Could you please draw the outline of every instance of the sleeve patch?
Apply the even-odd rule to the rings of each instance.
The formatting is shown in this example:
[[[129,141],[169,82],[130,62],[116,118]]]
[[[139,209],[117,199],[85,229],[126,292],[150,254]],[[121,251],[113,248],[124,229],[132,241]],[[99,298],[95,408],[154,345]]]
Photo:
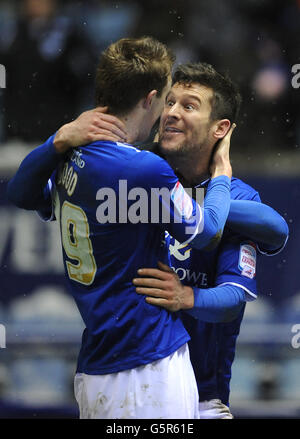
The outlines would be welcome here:
[[[240,246],[239,260],[238,267],[241,272],[241,275],[245,276],[251,279],[255,278],[256,272],[256,249],[254,245],[255,244],[247,243],[242,243]]]
[[[171,194],[171,198],[178,211],[184,218],[188,219],[192,216],[193,210],[193,204],[191,199],[179,181],[178,181],[172,190]]]

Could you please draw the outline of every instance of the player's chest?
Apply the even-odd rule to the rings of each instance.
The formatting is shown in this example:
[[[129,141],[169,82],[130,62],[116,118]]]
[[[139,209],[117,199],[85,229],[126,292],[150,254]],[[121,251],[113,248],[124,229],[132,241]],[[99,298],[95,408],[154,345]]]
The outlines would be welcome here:
[[[203,252],[193,249],[188,245],[182,245],[173,238],[170,238],[169,245],[170,259],[172,268],[177,274],[180,280],[187,285],[192,285],[201,288],[208,288],[214,284],[217,255],[217,251],[216,250],[209,252]]]

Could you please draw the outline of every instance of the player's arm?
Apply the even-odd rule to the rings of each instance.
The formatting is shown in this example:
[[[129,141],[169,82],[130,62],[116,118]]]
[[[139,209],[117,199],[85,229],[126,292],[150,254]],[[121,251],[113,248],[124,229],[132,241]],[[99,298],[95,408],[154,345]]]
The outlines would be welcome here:
[[[213,248],[217,246],[221,238],[230,207],[230,183],[232,175],[232,171],[229,153],[231,136],[236,126],[237,125],[233,124],[226,135],[218,144],[213,156],[210,168],[211,176],[211,180],[208,186],[204,202],[204,207],[202,211],[203,217],[203,232],[197,234],[187,241],[191,247],[198,249]],[[180,242],[173,233],[169,231],[172,236]]]
[[[64,153],[71,148],[85,145],[97,141],[111,141],[115,142],[120,141],[126,141],[127,135],[126,129],[124,124],[121,120],[114,116],[107,114],[106,115],[107,107],[99,107],[82,113],[78,118],[71,122],[62,126],[57,132],[54,141],[54,146],[58,153]]]
[[[204,289],[197,288],[183,285],[180,281],[176,273],[169,267],[159,261],[157,269],[150,268],[145,268],[138,270],[138,275],[144,277],[138,277],[133,280],[137,293],[146,296],[146,302],[150,304],[162,307],[172,312],[184,310],[197,319],[208,322],[229,322],[236,318],[245,303],[245,291],[240,287],[233,285],[227,285]]]
[[[288,238],[289,232],[288,226],[285,220],[279,213],[269,206],[255,201],[245,200],[232,200],[231,203],[226,225],[235,232],[247,237],[256,242],[263,251],[269,252],[275,252],[279,249],[283,248]]]
[[[42,145],[34,149],[22,162],[15,176],[9,181],[7,189],[7,195],[9,200],[18,207],[29,210],[35,210],[46,209],[50,207],[52,203],[50,194],[47,190],[48,181],[59,163],[61,159],[61,155],[57,153],[53,145],[53,139],[55,135],[53,135]]]
[[[250,301],[256,299],[256,249],[254,244],[240,237],[233,236],[227,238],[222,241],[218,255],[216,271],[216,278],[214,287],[205,289],[187,286],[181,283],[176,273],[163,263],[158,264],[159,269],[145,268],[138,270],[139,277],[133,280],[137,293],[147,296],[146,301],[151,304],[161,306],[171,311],[183,310],[201,320],[209,322],[227,322],[235,319],[243,307],[246,301]]]

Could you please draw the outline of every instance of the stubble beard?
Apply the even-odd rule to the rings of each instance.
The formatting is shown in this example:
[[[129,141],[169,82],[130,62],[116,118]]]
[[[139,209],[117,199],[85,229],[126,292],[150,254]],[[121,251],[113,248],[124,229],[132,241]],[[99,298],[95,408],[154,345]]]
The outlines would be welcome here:
[[[208,133],[207,136],[203,139],[201,143],[196,143],[184,142],[180,144],[173,148],[168,149],[163,147],[160,142],[160,151],[163,156],[174,170],[180,173],[184,174],[188,173],[192,179],[197,178],[197,173],[199,177],[206,177],[209,170],[209,162],[211,157],[207,158],[206,152],[208,140]],[[203,170],[201,165],[203,162]],[[206,162],[205,164],[203,160]]]
[[[205,151],[206,142],[207,144],[208,135],[199,143],[192,143],[186,141],[172,148],[164,147],[163,144],[163,138],[159,140],[159,145],[160,151],[167,161],[178,162],[178,164],[188,163],[190,162],[197,161],[201,158],[201,154]]]
[[[164,142],[163,137],[163,136],[159,138],[160,149],[161,153],[167,158],[174,159],[187,160],[197,152],[197,149],[199,152],[199,146],[201,149],[201,145],[196,145],[186,141],[175,146],[170,148],[162,146]]]

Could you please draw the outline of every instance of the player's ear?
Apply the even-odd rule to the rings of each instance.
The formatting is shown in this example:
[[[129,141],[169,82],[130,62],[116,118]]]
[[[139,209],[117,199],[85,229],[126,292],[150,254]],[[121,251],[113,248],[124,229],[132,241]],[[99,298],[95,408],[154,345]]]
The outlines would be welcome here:
[[[218,120],[215,124],[213,130],[213,137],[216,139],[222,139],[226,135],[230,128],[231,124],[231,122],[227,119],[221,119],[223,120]]]
[[[144,101],[143,105],[145,109],[150,109],[154,98],[157,94],[157,90],[154,90],[150,91],[144,100]]]

